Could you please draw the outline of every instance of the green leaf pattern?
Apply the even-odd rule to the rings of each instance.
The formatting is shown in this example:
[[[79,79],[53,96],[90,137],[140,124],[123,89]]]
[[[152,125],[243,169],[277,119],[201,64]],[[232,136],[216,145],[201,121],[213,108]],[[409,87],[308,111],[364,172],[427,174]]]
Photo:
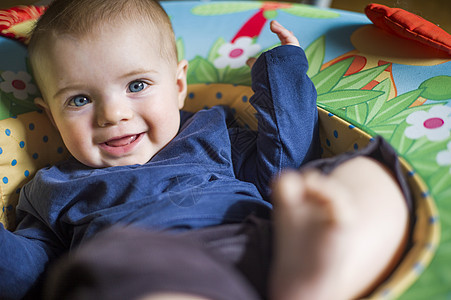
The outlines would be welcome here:
[[[205,83],[213,83],[219,81],[219,75],[217,70],[212,63],[205,59],[197,55],[194,59],[189,62],[188,74],[187,75],[188,80],[188,84]]]
[[[227,42],[221,37],[216,40],[211,48],[207,57],[207,60],[211,62],[212,63],[214,63],[214,60],[220,56],[218,52],[220,47]]]
[[[384,71],[388,65],[383,65],[369,69],[350,75],[341,78],[340,80],[334,88],[335,90],[342,89],[360,89],[367,85],[371,81]]]
[[[309,68],[307,72],[308,77],[312,77],[317,74],[320,70],[324,60],[325,52],[325,37],[321,36],[307,47],[305,50],[306,57],[309,62]]]
[[[414,90],[398,96],[388,101],[384,102],[378,113],[372,121],[372,124],[376,124],[384,122],[398,114],[408,108],[420,95],[422,90],[421,89],[417,90]]]
[[[380,110],[383,105],[388,99],[389,94],[390,90],[390,81],[387,77],[387,79],[385,79],[373,88],[374,89],[372,90],[384,92],[381,95],[372,101],[368,103],[368,113],[366,118],[366,122],[370,122],[376,115]]]
[[[338,91],[333,91],[319,95],[317,99],[318,103],[330,108],[334,109],[338,109],[345,108],[366,102],[377,97],[381,95],[382,92],[369,90],[368,91],[362,90],[342,90]]]
[[[298,5],[288,8],[280,9],[285,12],[299,17],[312,18],[326,19],[329,18],[336,18],[340,15],[336,12],[326,10],[322,10],[317,8],[313,6],[298,4]]]
[[[182,38],[178,38],[176,41],[177,55],[179,61],[185,58],[185,52],[184,43]]]
[[[349,67],[352,64],[353,58],[348,58],[330,66],[313,76],[311,79],[315,86],[318,94],[322,94],[327,93],[332,90],[342,78]]]
[[[206,16],[210,16],[228,14],[237,13],[260,8],[261,3],[257,2],[230,2],[226,3],[212,3],[199,5],[194,7],[190,12],[195,15]]]

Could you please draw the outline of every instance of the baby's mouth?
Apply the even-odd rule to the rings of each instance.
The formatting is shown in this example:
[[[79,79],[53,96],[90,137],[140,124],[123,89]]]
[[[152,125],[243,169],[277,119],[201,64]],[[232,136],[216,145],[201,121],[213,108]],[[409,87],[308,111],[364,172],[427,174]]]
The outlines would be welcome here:
[[[104,142],[99,144],[99,147],[106,153],[115,157],[119,157],[123,155],[132,153],[140,143],[145,135],[145,132],[141,132],[143,133],[126,135],[114,137]]]
[[[130,144],[134,142],[139,136],[139,134],[135,135],[130,135],[111,139],[105,142],[106,145],[112,147],[122,147]]]

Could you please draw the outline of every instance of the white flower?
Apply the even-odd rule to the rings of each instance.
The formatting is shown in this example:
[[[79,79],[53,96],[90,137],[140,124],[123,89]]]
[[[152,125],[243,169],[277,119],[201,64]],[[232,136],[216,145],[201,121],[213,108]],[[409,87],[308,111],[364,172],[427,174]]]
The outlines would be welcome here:
[[[440,151],[437,155],[436,158],[437,163],[442,166],[451,165],[451,143],[450,141],[447,145],[447,150]],[[451,172],[451,167],[450,169],[450,174]]]
[[[22,71],[15,73],[11,71],[6,71],[1,74],[1,77],[5,80],[0,83],[0,89],[7,93],[13,93],[14,97],[18,99],[25,100],[29,94],[36,94],[37,90],[36,86],[30,82],[32,78],[31,75],[26,72]]]
[[[407,123],[413,125],[406,128],[405,132],[405,136],[412,139],[417,139],[421,137],[426,135],[430,141],[441,141],[446,139],[450,136],[451,126],[451,107],[442,105],[438,106],[435,106],[430,109],[429,112],[423,111],[417,111],[409,115],[406,119]]]
[[[247,59],[255,55],[259,52],[261,47],[257,44],[253,44],[253,39],[249,37],[240,37],[233,42],[235,43],[228,43],[224,44],[219,48],[218,53],[221,55],[214,62],[214,66],[219,69],[229,66],[232,68],[238,68],[244,66],[246,63]]]

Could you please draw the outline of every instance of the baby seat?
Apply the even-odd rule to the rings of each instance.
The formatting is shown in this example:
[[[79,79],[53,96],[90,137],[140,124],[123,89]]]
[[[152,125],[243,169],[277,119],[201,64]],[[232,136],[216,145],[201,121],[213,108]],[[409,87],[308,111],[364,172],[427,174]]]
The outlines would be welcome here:
[[[450,246],[450,241],[439,242],[439,234],[450,235],[451,227],[446,222],[449,211],[445,210],[451,196],[451,100],[451,76],[450,47],[437,50],[378,29],[364,15],[335,10],[320,9],[298,4],[263,2],[163,2],[173,22],[180,57],[190,61],[188,77],[189,89],[184,109],[194,111],[217,105],[228,105],[236,111],[236,120],[240,125],[256,129],[255,112],[248,101],[252,94],[249,69],[245,64],[246,59],[276,45],[277,40],[266,27],[268,18],[275,18],[295,33],[306,52],[310,67],[308,73],[317,87],[322,155],[326,157],[364,147],[374,135],[382,135],[395,147],[401,158],[402,167],[414,196],[416,221],[413,233],[413,246],[390,277],[371,294],[371,298],[399,298],[412,299],[412,295],[444,297],[451,292],[451,277],[447,275],[451,258],[443,249]],[[0,190],[2,205],[0,220],[8,229],[14,229],[14,210],[21,187],[32,177],[36,170],[69,156],[58,134],[42,112],[37,111],[31,100],[38,94],[27,63],[26,47],[11,38],[26,42],[27,32],[33,22],[44,11],[44,7],[29,6],[0,11],[0,33],[8,38],[0,37]],[[370,9],[369,16],[379,18],[375,24],[391,12],[383,7],[377,6]],[[441,228],[438,216],[439,210],[443,224]],[[407,14],[406,21],[415,18]],[[394,20],[402,25],[404,20]]]

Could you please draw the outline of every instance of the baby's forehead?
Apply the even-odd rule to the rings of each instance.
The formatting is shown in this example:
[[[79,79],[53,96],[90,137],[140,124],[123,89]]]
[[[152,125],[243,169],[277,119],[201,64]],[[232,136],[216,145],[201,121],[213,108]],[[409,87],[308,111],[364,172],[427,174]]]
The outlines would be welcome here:
[[[48,35],[49,41],[54,42],[61,38],[64,38],[69,40],[82,42],[87,41],[89,42],[97,40],[106,36],[108,38],[114,38],[124,32],[132,33],[139,32],[143,39],[144,42],[148,37],[153,38],[159,38],[163,36],[160,32],[161,31],[159,27],[153,24],[135,20],[119,20],[116,22],[112,20],[107,21],[100,21],[97,23],[93,24],[88,28],[77,30],[78,29],[70,30],[66,30],[65,28],[52,30],[52,33]]]
[[[69,43],[75,46],[83,44],[88,44],[101,42],[109,45],[110,47],[112,42],[116,43],[116,45],[126,42],[131,42],[138,47],[148,47],[152,49],[156,49],[162,56],[169,55],[170,56],[177,52],[172,52],[175,46],[173,34],[167,33],[152,25],[146,24],[142,24],[142,22],[127,22],[123,21],[120,23],[111,24],[107,23],[103,23],[99,24],[89,32],[83,33],[62,31],[50,35],[46,42],[45,40],[46,47],[54,47],[58,44]],[[134,40],[130,39],[129,36],[133,36]],[[108,50],[107,46],[105,46],[104,51]],[[89,48],[85,49],[89,51]]]
[[[32,65],[35,72],[43,78],[50,67],[62,59],[70,60],[75,48],[80,48],[80,51],[88,55],[95,55],[94,51],[100,51],[105,54],[109,54],[125,43],[133,47],[138,47],[144,49],[149,53],[154,53],[153,57],[165,59],[172,65],[177,65],[177,55],[175,50],[175,44],[171,39],[171,37],[153,26],[146,26],[140,22],[123,22],[100,23],[87,32],[83,33],[79,32],[72,32],[65,30],[60,31],[55,30],[50,34],[48,34],[40,40],[32,59]],[[90,45],[101,45],[92,51]],[[98,59],[102,59],[101,54]],[[124,56],[129,53],[123,53]]]
[[[128,43],[129,47],[151,48],[146,51],[160,48],[162,44],[160,39],[162,35],[155,31],[146,29],[133,23],[124,25],[108,26],[108,23],[103,26],[99,24],[98,28],[89,32],[83,33],[63,31],[54,31],[42,39],[37,52],[40,60],[44,58],[52,60],[57,56],[60,56],[66,52],[80,51],[89,54],[99,50],[103,53],[115,52],[115,45],[119,46]],[[137,32],[143,33],[146,38],[138,38],[141,36],[134,34]],[[89,46],[94,44],[101,47],[92,48]],[[131,39],[132,36],[136,38]]]
[[[118,73],[123,70],[130,72],[129,68],[147,68],[148,70],[162,68],[170,68],[173,66],[176,70],[177,63],[176,59],[167,59],[167,54],[165,55],[157,36],[153,38],[147,35],[145,39],[140,36],[139,31],[133,31],[134,26],[122,27],[118,30],[111,28],[102,29],[95,33],[93,32],[87,35],[77,35],[66,33],[49,35],[41,49],[41,57],[35,57],[33,65],[42,77],[67,76],[68,70],[73,73],[77,69],[75,65],[87,72],[93,73],[95,72],[99,73],[107,71]],[[48,74],[44,74],[49,72],[54,74]]]

